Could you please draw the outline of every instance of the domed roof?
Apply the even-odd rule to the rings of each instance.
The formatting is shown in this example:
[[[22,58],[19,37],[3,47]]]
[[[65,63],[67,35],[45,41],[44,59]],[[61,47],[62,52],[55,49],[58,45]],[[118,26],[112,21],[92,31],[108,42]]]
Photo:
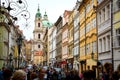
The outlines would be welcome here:
[[[37,18],[41,17],[41,13],[40,12],[39,5],[37,11],[35,18],[36,17]]]
[[[47,20],[43,20],[42,23],[44,27],[51,27],[53,24]]]

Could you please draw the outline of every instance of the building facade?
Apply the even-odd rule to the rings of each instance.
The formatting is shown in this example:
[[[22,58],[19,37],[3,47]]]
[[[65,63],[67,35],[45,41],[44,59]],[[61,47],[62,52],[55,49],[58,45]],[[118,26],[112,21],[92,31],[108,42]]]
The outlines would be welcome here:
[[[93,7],[97,4],[97,1],[95,0],[82,0],[84,1],[80,2],[80,5],[78,11],[79,9],[80,17],[80,29],[79,27],[80,31],[80,72],[82,72],[82,71],[91,69],[95,71],[96,73],[96,67],[97,63],[96,59],[97,61],[97,42],[96,27],[96,14]]]
[[[55,66],[56,60],[56,32],[57,34],[56,30],[57,32],[56,26],[53,25],[49,30],[48,32],[49,38],[49,45],[48,43],[49,47],[49,65],[53,67]]]
[[[68,66],[67,65],[68,70],[74,69],[73,68],[73,60],[74,62],[73,53],[73,14],[74,14],[73,10],[72,10],[68,18],[68,51],[69,49],[68,54],[67,64]]]
[[[0,68],[4,67],[2,66],[7,66],[9,61],[8,62],[9,48],[9,38],[10,28],[9,23],[8,25],[9,19],[10,17],[6,15],[0,13],[1,18],[0,21],[0,53],[1,51],[0,56]]]
[[[67,64],[68,54],[68,18],[71,11],[65,10],[63,16],[63,21],[62,34],[62,60],[61,65],[62,63],[62,68],[67,68]]]
[[[99,63],[100,61],[103,66],[105,63],[112,63],[112,59],[111,46],[111,5],[109,4],[111,4],[110,0],[100,0],[102,1],[98,1],[97,15],[97,19],[98,33],[98,57]]]
[[[114,53],[113,57],[114,65],[114,69],[115,71],[120,63],[120,57],[119,59],[120,53],[120,1],[118,0],[113,0],[113,12],[112,10],[113,14],[113,30],[112,28],[113,32],[113,44],[114,42],[113,49],[113,55]]]
[[[73,52],[74,59],[73,68],[77,70],[79,70],[79,56],[80,58],[79,51],[80,53],[79,49],[80,51],[79,44],[79,36],[80,38],[79,30],[80,25],[79,27],[79,25],[80,21],[79,23],[80,19],[79,21],[80,16],[79,18],[79,13],[78,9],[80,4],[79,1],[77,1],[75,7],[73,9],[74,13],[73,20],[74,21],[73,24],[74,22],[73,27],[73,41],[74,45],[73,43],[74,47]]]
[[[63,18],[60,16],[55,23],[56,29],[57,29],[56,34],[56,63],[57,63],[56,67],[61,67],[61,64],[60,63],[62,59],[62,30],[63,22]]]

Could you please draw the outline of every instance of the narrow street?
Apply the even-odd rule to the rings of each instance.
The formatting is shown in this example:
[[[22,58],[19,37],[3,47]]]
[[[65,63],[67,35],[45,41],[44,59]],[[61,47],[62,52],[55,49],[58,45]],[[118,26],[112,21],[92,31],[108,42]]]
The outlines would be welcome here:
[[[39,1],[41,0],[34,0],[36,1],[28,0],[30,1],[24,0],[0,0],[0,80],[120,80],[120,0],[62,0],[58,1],[54,0],[53,1],[45,0]]]

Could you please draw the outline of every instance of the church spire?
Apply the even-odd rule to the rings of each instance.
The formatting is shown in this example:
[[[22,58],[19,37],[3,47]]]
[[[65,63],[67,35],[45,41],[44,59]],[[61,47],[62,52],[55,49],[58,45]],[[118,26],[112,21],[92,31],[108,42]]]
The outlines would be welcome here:
[[[38,7],[37,12],[40,12],[39,5],[38,3]]]
[[[47,21],[48,17],[46,12],[45,10],[44,19],[46,19]]]
[[[37,8],[36,18],[41,18],[42,17],[40,12],[39,5],[38,3],[38,10]]]

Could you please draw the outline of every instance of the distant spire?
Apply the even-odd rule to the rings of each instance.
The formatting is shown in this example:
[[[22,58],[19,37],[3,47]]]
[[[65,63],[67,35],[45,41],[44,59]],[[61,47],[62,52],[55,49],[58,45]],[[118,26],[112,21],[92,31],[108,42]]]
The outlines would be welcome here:
[[[39,12],[40,11],[39,7],[39,3],[38,6],[37,12],[38,11]]]
[[[48,19],[48,17],[45,9],[44,19]]]
[[[36,15],[37,19],[39,17],[42,17],[40,12],[39,5],[38,3],[38,7]]]

